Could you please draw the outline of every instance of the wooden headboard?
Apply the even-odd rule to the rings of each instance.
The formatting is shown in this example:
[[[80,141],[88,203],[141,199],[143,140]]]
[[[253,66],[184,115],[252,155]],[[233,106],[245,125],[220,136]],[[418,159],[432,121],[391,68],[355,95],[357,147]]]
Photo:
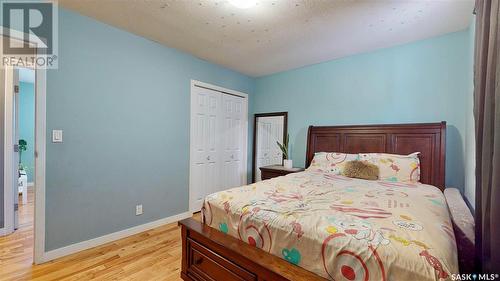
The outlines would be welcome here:
[[[400,154],[404,155],[416,152],[420,152],[419,156],[421,168],[420,182],[433,185],[443,190],[445,186],[445,150],[446,122],[437,123],[376,125],[334,126],[309,126],[308,135],[306,157],[306,167],[308,167],[316,152],[369,153],[367,152]]]

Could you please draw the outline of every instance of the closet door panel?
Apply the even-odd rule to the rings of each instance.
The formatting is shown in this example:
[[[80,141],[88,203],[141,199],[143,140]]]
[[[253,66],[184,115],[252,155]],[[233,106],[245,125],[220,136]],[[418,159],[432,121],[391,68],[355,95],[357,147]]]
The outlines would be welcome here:
[[[242,185],[242,181],[241,179],[242,175],[241,170],[242,165],[241,162],[242,157],[241,138],[241,121],[240,119],[236,119],[236,115],[233,121],[233,129],[234,139],[233,147],[232,160],[235,172],[234,173],[234,186],[240,186]]]
[[[242,124],[243,110],[242,111],[243,104],[242,98],[236,97],[229,95],[224,95],[223,98],[224,110],[223,114],[224,118],[224,150],[223,154],[224,160],[224,172],[222,177],[224,182],[223,186],[227,189],[228,188],[239,186],[243,184],[242,162],[243,154],[242,156],[243,144],[242,146],[243,138],[243,128]]]
[[[205,196],[207,187],[202,184],[206,179],[206,159],[207,155],[206,146],[207,123],[207,113],[208,95],[204,92],[198,89],[194,98],[195,99],[194,110],[194,137],[192,153],[194,153],[194,161],[192,169],[193,176],[191,177],[192,197],[192,203],[191,201],[192,208],[197,209],[201,208],[202,203]]]
[[[196,90],[194,110],[194,138],[193,143],[194,147],[192,151],[194,154],[193,160],[194,160],[193,174],[191,178],[192,197],[193,202],[191,202],[192,209],[196,210],[200,209],[204,199],[209,194],[218,191],[220,185],[218,176],[220,168],[219,163],[221,157],[219,156],[220,150],[218,146],[218,142],[220,110],[220,105],[221,93],[201,88]]]
[[[218,137],[220,130],[220,120],[219,122],[220,116],[221,94],[215,91],[210,91],[209,96],[208,116],[207,121],[207,139],[206,137],[207,156],[206,183],[207,187],[206,189],[207,195],[212,193],[217,192],[220,187],[219,177],[220,169],[219,164],[221,157],[220,158],[219,137]]]
[[[242,170],[244,166],[242,162],[244,158],[242,153],[245,153],[243,143],[244,145],[244,128],[243,124],[244,120],[244,112],[243,107],[244,103],[244,99],[240,97],[233,97],[235,109],[234,112],[234,118],[236,130],[235,131],[235,136],[236,140],[234,149],[235,151],[235,164],[237,171],[235,182],[236,186],[240,186],[246,184],[244,181],[244,177],[247,172]]]
[[[223,114],[224,118],[224,131],[223,135],[224,137],[223,144],[224,142],[223,161],[223,173],[222,178],[224,182],[223,186],[225,190],[234,186],[234,168],[232,158],[234,158],[233,151],[234,135],[234,131],[232,115],[233,111],[232,102],[231,96],[223,95],[224,110]]]

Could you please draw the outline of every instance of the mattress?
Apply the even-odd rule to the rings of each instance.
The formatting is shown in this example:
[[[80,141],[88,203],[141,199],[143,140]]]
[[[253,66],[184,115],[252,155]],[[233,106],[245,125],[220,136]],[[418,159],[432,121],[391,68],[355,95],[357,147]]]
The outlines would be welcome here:
[[[456,244],[447,206],[443,194],[438,188],[428,185],[353,179],[327,173],[305,171],[215,193],[206,197],[203,208],[203,219],[205,224],[328,279],[341,280],[451,280],[451,275],[458,273]]]

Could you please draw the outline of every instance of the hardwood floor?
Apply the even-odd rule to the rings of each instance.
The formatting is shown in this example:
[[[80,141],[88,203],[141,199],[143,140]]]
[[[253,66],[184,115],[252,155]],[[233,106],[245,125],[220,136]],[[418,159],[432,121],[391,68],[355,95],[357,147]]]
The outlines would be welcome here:
[[[33,247],[33,195],[31,192],[28,197],[28,204],[20,207],[20,228],[14,233],[5,237],[0,237],[0,281],[19,280],[156,280],[180,280],[181,243],[180,230],[176,223],[167,225],[78,253],[41,265],[32,265]]]

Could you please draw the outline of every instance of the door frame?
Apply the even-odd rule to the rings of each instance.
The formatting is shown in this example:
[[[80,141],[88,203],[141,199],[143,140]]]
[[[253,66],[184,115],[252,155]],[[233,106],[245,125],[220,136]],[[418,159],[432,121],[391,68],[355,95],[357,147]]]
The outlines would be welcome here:
[[[46,176],[45,172],[46,162],[46,86],[47,84],[46,69],[32,67],[35,71],[35,164],[34,193],[35,197],[34,202],[34,235],[33,260],[36,265],[45,261],[45,193]],[[14,204],[14,199],[12,187],[12,179],[6,183],[5,181],[7,173],[14,167],[5,165],[4,161],[4,234],[0,231],[0,235],[12,233],[14,227],[13,216],[6,217],[8,207]],[[9,88],[6,82],[2,94],[5,95],[4,115],[5,113],[4,131],[8,124],[13,125],[12,116],[8,116],[6,110],[9,105],[12,110],[13,102],[13,98],[7,99],[6,92]],[[12,29],[7,33],[7,28],[0,26],[0,36],[6,36],[8,33],[12,39],[24,41],[25,34]],[[4,158],[12,158],[15,152],[12,147],[7,148],[7,134],[5,134],[4,153]],[[40,40],[28,34],[28,42],[36,46]],[[8,72],[12,73],[13,68],[5,68],[0,73],[5,79]],[[10,156],[6,157],[7,153]]]
[[[245,185],[248,181],[247,177],[248,165],[247,161],[248,159],[248,94],[234,90],[226,88],[192,79],[191,81],[190,94],[190,128],[189,157],[189,203],[188,201],[189,208],[189,212],[193,213],[198,211],[193,209],[192,203],[193,193],[193,189],[191,185],[193,181],[193,175],[192,170],[194,162],[193,144],[194,128],[194,121],[193,110],[195,102],[194,95],[195,97],[195,90],[197,87],[212,90],[219,92],[223,94],[227,94],[244,98],[245,104],[243,108],[244,112],[243,125],[244,132],[243,139],[243,152],[242,161],[244,173],[244,179]]]

